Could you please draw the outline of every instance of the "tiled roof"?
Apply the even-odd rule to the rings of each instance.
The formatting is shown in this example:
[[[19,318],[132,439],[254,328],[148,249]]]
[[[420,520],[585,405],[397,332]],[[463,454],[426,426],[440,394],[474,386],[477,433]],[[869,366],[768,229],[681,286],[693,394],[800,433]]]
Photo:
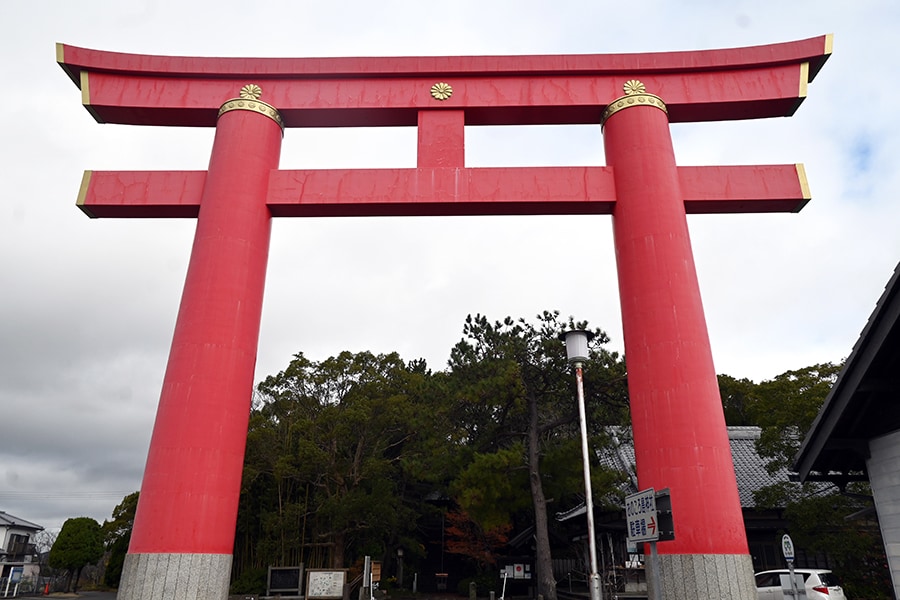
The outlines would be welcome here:
[[[765,468],[766,462],[756,451],[755,443],[760,438],[760,427],[736,427],[727,427],[742,508],[754,508],[753,493],[763,487],[788,481],[788,472],[784,467],[771,476]],[[612,435],[615,448],[601,452],[601,462],[610,469],[628,473],[630,477],[623,491],[629,494],[638,491],[635,474],[635,462],[633,442],[629,431],[622,431]]]
[[[770,485],[789,482],[789,471],[783,467],[771,475],[766,469],[766,460],[759,456],[756,450],[756,441],[760,438],[761,428],[753,426],[731,426],[727,428],[741,505],[745,509],[755,508],[754,492]],[[626,495],[639,491],[637,484],[634,449],[630,429],[620,428],[607,431],[613,443],[598,451],[600,461],[602,465],[612,470],[629,474],[627,481],[620,486],[620,492]],[[564,521],[584,514],[586,505],[582,504],[571,509],[556,514],[557,520]],[[817,483],[820,492],[832,488],[830,483]],[[611,502],[618,505],[619,498]]]
[[[42,526],[36,524],[12,515],[3,511],[0,511],[0,527],[16,527],[26,529],[31,529],[36,531],[40,531],[44,529]]]
[[[742,507],[747,508],[755,507],[753,494],[761,488],[775,484],[788,482],[789,471],[783,467],[771,475],[766,469],[766,460],[759,456],[756,450],[756,442],[759,438],[761,430],[757,427],[729,427],[728,432],[740,499]]]

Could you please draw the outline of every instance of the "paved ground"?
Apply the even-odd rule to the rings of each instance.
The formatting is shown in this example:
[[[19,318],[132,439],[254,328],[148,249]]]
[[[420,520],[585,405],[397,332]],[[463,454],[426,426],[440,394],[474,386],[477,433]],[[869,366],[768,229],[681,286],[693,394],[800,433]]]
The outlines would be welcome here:
[[[77,594],[67,593],[53,593],[47,596],[40,595],[35,597],[54,599],[81,598],[92,600],[115,600],[116,596],[116,592],[81,591]],[[26,596],[20,595],[20,597],[33,597],[31,596]]]

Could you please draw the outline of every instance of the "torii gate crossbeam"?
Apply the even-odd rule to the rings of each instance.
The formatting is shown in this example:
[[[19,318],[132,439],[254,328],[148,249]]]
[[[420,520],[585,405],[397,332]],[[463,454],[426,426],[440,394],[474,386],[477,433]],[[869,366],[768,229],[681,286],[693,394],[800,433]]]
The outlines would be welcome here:
[[[208,172],[86,172],[77,202],[90,217],[197,217],[197,230],[164,383],[119,598],[225,599],[227,594],[249,404],[252,388],[272,216],[480,215],[485,214],[611,214],[613,222],[639,486],[670,487],[677,538],[661,547],[666,598],[755,599],[752,569],[685,216],[689,213],[797,211],[810,199],[802,166],[677,167],[668,128],[670,123],[791,116],[805,97],[807,86],[831,53],[830,35],[782,44],[725,50],[621,55],[282,59],[165,57],[114,53],[57,45],[57,61],[81,89],[83,104],[100,123],[217,127]],[[464,126],[565,123],[602,124],[606,167],[466,168]],[[418,160],[416,169],[322,170],[278,171],[283,127],[417,126]]]

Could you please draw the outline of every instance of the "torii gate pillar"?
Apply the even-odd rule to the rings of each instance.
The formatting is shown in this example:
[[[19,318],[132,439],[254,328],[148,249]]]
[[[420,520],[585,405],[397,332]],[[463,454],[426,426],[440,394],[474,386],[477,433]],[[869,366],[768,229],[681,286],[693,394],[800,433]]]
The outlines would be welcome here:
[[[790,116],[805,97],[807,85],[831,53],[831,36],[824,37],[759,47],[680,53],[622,55],[309,59],[217,59],[125,55],[58,45],[58,62],[82,90],[83,103],[99,122],[217,127],[209,172],[86,172],[77,204],[91,217],[197,217],[198,225],[119,596],[123,600],[226,600],[272,216],[612,214],[613,220],[639,486],[670,487],[677,539],[659,546],[666,600],[754,600],[756,595],[737,488],[687,228],[686,213],[794,212],[810,199],[802,166],[677,167],[668,123]],[[464,163],[464,129],[467,125],[602,123],[607,167],[467,168]],[[412,169],[278,171],[282,126],[417,126],[418,166]],[[221,104],[242,86],[242,98]]]
[[[698,573],[715,582],[720,594],[729,589],[728,574],[737,574],[734,588],[753,588],[752,570],[730,448],[699,289],[665,107],[661,99],[643,91],[642,86],[607,107],[604,122],[604,139],[607,164],[613,168],[617,199],[613,214],[613,224],[637,472],[641,488],[663,489],[678,481],[678,499],[672,501],[676,522],[710,523],[710,527],[677,527],[678,554],[660,554],[666,585],[664,598],[715,597],[696,592]],[[686,596],[675,589],[678,584],[691,587]]]
[[[194,241],[143,480],[140,497],[118,597],[122,599],[165,598],[223,598],[228,594],[245,444],[249,415],[249,392],[253,385],[272,217],[265,204],[270,172],[278,168],[282,136],[280,114],[254,97],[227,101],[219,118],[199,210]]]

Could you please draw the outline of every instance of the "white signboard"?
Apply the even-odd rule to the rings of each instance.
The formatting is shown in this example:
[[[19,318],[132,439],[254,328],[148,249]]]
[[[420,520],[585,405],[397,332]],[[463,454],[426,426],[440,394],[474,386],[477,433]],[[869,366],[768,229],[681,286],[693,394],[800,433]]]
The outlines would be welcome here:
[[[625,501],[627,532],[627,542],[646,542],[657,541],[659,537],[655,496],[655,488],[649,488],[626,497]]]
[[[343,587],[346,581],[346,571],[342,570],[308,570],[307,575],[306,598],[310,599],[315,598],[343,598]]]
[[[784,558],[788,561],[793,561],[795,557],[794,547],[791,539],[789,535],[785,534],[782,539],[782,547]]]
[[[501,571],[501,577],[513,579],[531,579],[531,574],[530,567],[532,565],[521,563],[519,564],[506,565]]]

